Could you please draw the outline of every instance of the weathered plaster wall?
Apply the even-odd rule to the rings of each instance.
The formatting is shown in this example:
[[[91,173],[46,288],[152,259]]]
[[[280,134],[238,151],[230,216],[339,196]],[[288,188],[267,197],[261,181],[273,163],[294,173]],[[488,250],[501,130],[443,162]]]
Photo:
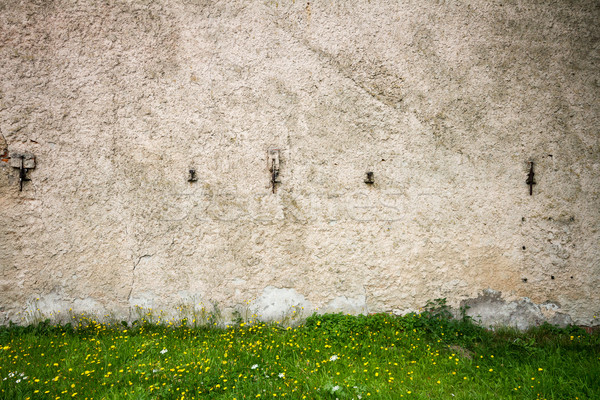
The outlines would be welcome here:
[[[403,312],[420,308],[430,299],[444,297],[454,306],[469,304],[485,323],[503,322],[524,326],[544,320],[595,325],[600,311],[600,151],[599,120],[600,4],[596,1],[439,1],[123,1],[0,1],[0,299],[0,322],[19,321],[26,311],[53,312],[71,310],[125,318],[138,306],[166,309],[216,302],[225,309],[247,304],[248,310],[278,319],[287,309]],[[11,166],[11,155],[33,152],[37,163],[19,192],[19,170]],[[267,150],[281,149],[280,183],[274,195],[268,183]],[[536,164],[533,197],[525,183],[530,160]],[[364,184],[365,172],[374,171],[375,185]],[[189,168],[197,169],[198,182],[187,182]]]

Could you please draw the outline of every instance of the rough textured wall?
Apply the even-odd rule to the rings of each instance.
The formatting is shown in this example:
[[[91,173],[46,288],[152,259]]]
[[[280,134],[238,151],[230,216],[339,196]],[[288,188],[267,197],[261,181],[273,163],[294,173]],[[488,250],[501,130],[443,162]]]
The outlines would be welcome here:
[[[432,298],[447,298],[452,306],[468,305],[486,323],[502,322],[525,326],[542,321],[595,325],[600,311],[600,154],[599,117],[600,7],[598,1],[489,1],[212,1],[204,0],[156,1],[22,1],[2,0],[0,10],[0,322],[17,321],[25,315],[71,310],[133,319],[136,305],[172,310],[216,303],[224,310],[247,310],[276,318],[294,308],[363,312],[416,310]],[[280,183],[272,193],[267,150],[280,149]],[[35,164],[19,192],[19,154],[35,155]],[[536,181],[532,197],[525,182],[533,160]],[[197,182],[188,182],[189,168],[197,170]],[[374,172],[374,185],[364,183],[367,171]]]

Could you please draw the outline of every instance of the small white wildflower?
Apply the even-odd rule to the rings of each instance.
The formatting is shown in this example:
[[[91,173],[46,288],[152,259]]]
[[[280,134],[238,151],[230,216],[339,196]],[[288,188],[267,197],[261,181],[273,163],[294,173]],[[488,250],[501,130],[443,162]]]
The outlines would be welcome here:
[[[22,373],[19,374],[22,378],[24,375],[23,371]]]
[[[255,364],[251,366],[251,370],[252,368],[253,370],[257,368],[258,368],[258,364]]]
[[[21,379],[18,379],[15,381],[17,384],[21,382]]]
[[[337,385],[332,388],[332,392],[338,391],[340,388],[340,387],[341,386]]]
[[[357,395],[357,397],[359,400],[363,398],[362,397],[361,395]]]
[[[164,354],[168,352],[169,351],[165,348],[162,348],[164,349],[159,352],[162,354]]]
[[[337,355],[333,355],[330,357],[330,361],[335,361],[339,358],[338,357]]]
[[[12,372],[10,372],[8,376],[9,377],[14,377],[14,373]]]
[[[279,375],[279,378],[284,378],[285,376],[285,374],[283,373],[279,373],[278,377]]]

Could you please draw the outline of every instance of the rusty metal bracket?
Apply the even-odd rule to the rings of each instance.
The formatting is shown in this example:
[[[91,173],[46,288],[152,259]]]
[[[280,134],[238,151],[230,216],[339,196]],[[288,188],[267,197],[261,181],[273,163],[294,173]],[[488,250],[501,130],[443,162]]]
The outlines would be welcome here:
[[[10,156],[10,165],[14,168],[19,168],[19,191],[22,191],[24,182],[31,181],[31,179],[27,177],[27,173],[32,169],[35,168],[35,155],[28,153],[17,154],[19,153],[12,153]]]
[[[530,186],[529,187],[530,195],[532,195],[532,188],[536,183],[534,179],[534,171],[533,167],[534,163],[532,162],[530,162],[530,170],[527,177],[526,184]]]
[[[279,180],[280,164],[280,149],[270,149],[268,152],[268,167],[271,174],[271,180],[272,192],[275,193],[276,189],[276,184],[280,184],[282,182]]]
[[[196,182],[198,179],[196,175],[196,170],[194,169],[189,169],[189,176],[187,181],[190,182]]]

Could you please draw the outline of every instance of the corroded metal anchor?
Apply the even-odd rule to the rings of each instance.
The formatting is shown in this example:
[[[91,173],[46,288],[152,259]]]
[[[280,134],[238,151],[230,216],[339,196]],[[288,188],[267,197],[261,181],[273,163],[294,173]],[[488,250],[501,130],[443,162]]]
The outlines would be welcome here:
[[[24,167],[24,156],[21,156],[21,164],[19,174],[20,191],[22,191],[23,187],[23,182],[30,181],[32,180],[26,176],[28,169]]]
[[[269,163],[268,167],[271,174],[271,178],[270,183],[272,188],[272,192],[275,193],[276,191],[276,185],[282,183],[279,179],[280,167],[280,153],[279,149],[271,149],[268,153]]]
[[[527,177],[526,184],[530,186],[529,187],[530,195],[532,195],[532,187],[537,183],[534,181],[534,177],[533,162],[530,162],[530,170],[528,174],[528,179]]]

